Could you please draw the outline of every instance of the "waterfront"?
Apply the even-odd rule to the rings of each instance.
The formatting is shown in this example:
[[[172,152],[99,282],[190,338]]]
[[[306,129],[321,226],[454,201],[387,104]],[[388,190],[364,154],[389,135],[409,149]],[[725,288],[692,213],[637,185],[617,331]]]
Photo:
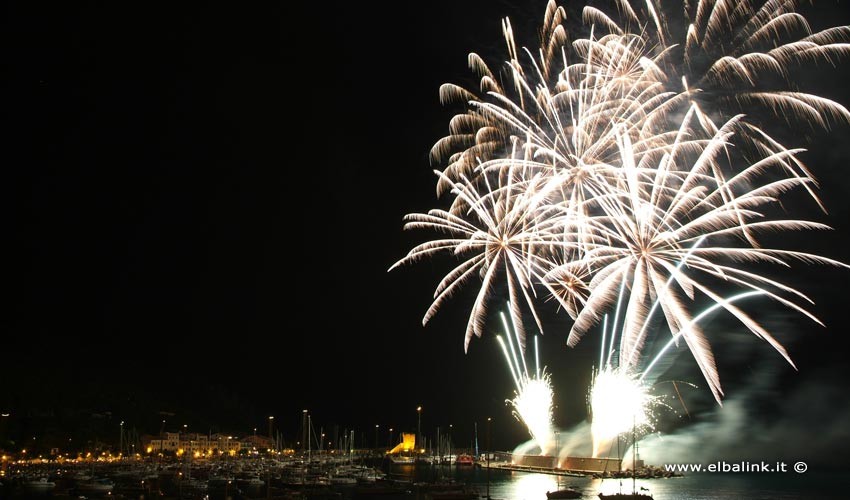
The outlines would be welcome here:
[[[65,488],[43,491],[21,488],[0,490],[0,498],[13,500],[33,498],[58,500],[86,498],[164,499],[227,499],[238,500],[266,498],[328,500],[364,500],[373,498],[385,500],[433,500],[440,496],[432,493],[449,484],[472,493],[478,498],[489,496],[493,499],[516,500],[546,500],[546,492],[559,488],[572,487],[583,493],[583,498],[595,499],[600,492],[632,491],[631,479],[600,479],[587,476],[560,476],[534,472],[512,471],[467,466],[395,465],[385,462],[380,465],[387,478],[370,484],[384,485],[384,488],[340,484],[327,487],[286,488],[272,480],[273,488],[269,492],[261,482],[253,484],[234,478],[231,489],[211,489],[200,492],[182,488],[165,474],[160,474],[158,482],[147,480],[148,485],[157,484],[157,488],[119,488],[104,494],[86,493]],[[636,488],[648,488],[656,500],[688,500],[769,499],[792,500],[815,498],[846,498],[846,479],[839,472],[813,471],[800,474],[792,473],[695,473],[676,478],[636,480]],[[102,475],[113,478],[118,487],[127,470],[115,467],[111,471],[102,469]]]
[[[651,492],[655,500],[724,500],[739,499],[770,500],[798,500],[816,498],[847,499],[848,478],[840,472],[812,471],[800,475],[792,471],[784,473],[695,473],[676,478],[636,480],[636,488],[645,487]],[[489,495],[494,499],[517,500],[546,500],[546,491],[558,489],[557,476],[548,474],[495,470],[490,471]],[[560,480],[561,488],[572,486],[583,493],[583,498],[596,499],[600,492],[609,493],[618,491],[620,484],[619,479],[595,479],[588,477],[577,477],[563,476]],[[486,497],[487,483],[487,469],[456,469],[454,477],[458,480],[472,485]],[[631,491],[631,479],[622,479],[622,492]]]

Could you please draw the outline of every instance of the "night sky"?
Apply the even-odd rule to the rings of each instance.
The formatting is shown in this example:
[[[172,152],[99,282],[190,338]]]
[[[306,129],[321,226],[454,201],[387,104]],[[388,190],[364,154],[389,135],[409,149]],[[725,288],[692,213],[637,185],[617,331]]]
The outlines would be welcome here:
[[[459,442],[472,439],[473,424],[494,418],[496,444],[509,449],[527,437],[504,402],[514,394],[510,374],[492,332],[462,348],[472,288],[452,298],[425,328],[420,322],[449,261],[427,261],[387,273],[389,267],[430,234],[402,232],[402,216],[439,206],[428,151],[448,131],[448,121],[459,109],[442,107],[437,92],[445,81],[475,87],[465,56],[472,50],[491,62],[505,57],[500,20],[510,15],[521,45],[533,45],[545,2],[457,2],[440,0],[390,9],[359,3],[164,5],[109,3],[7,5],[4,17],[4,161],[2,190],[5,304],[0,409],[11,413],[10,432],[39,434],[39,421],[60,429],[96,413],[155,434],[163,417],[172,431],[183,425],[245,434],[274,414],[286,440],[296,437],[303,409],[309,409],[317,426],[355,428],[371,440],[378,424],[383,443],[388,429],[414,431],[420,404],[423,431],[453,424]],[[802,266],[783,271],[782,278],[811,296],[825,328],[768,305],[755,313],[786,345],[799,370],[792,369],[768,345],[730,323],[712,338],[729,404],[717,408],[688,356],[680,357],[670,373],[701,386],[685,395],[693,421],[671,423],[671,437],[696,425],[712,425],[732,406],[767,449],[781,436],[821,462],[850,443],[850,403],[846,399],[846,270]],[[847,165],[850,127],[795,134],[811,150],[803,157],[821,183],[820,194],[830,214],[804,211],[836,231],[804,235],[794,246],[850,263]],[[586,420],[585,395],[599,340],[591,334],[574,350],[565,346],[569,316],[543,305],[546,330],[540,349],[556,390],[555,422],[566,429]],[[846,91],[847,68],[821,65],[797,76],[805,89],[850,104]],[[850,22],[845,1],[819,0],[817,9],[802,9],[815,27]]]

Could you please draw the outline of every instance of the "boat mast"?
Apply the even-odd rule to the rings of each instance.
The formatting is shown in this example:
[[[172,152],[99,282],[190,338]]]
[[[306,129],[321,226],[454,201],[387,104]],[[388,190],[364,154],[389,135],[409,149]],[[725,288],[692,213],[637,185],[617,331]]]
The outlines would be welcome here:
[[[555,459],[555,463],[554,465],[555,469],[560,469],[559,458],[559,452],[560,448],[559,441],[559,437],[560,431],[555,431],[556,440]],[[559,490],[561,489],[560,482],[561,474],[556,470],[557,477],[556,475],[557,481],[557,489]]]
[[[632,468],[633,490],[633,494],[636,493],[636,449],[637,445],[635,429],[635,417],[633,414],[633,430],[632,434],[633,442],[633,459]]]

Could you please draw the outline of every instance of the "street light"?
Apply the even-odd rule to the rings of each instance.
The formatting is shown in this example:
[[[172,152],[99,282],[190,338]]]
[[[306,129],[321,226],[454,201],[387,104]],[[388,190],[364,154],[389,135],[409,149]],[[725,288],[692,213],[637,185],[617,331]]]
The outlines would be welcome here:
[[[418,419],[417,428],[417,447],[421,447],[421,413],[422,407],[418,405],[417,410],[417,415]]]
[[[375,451],[376,455],[378,451],[378,438],[379,428],[379,424],[376,424],[375,427]]]
[[[0,417],[2,417],[2,420],[0,420],[0,443],[4,442],[5,440],[7,423],[10,416],[10,412],[4,412],[0,413]]]
[[[487,420],[488,424],[487,441],[487,454],[486,458],[487,468],[487,479],[486,498],[489,500],[490,498],[490,460],[491,438],[491,417],[488,417]]]
[[[273,448],[276,452],[276,445],[275,441],[273,437],[273,430],[274,416],[269,416],[268,418],[269,432],[269,438],[272,440],[273,444]]]
[[[452,465],[452,449],[451,451],[452,443],[452,435],[453,425],[449,423],[449,428],[450,428],[449,432],[448,447],[448,455],[449,465]]]
[[[309,437],[308,434],[308,424],[307,420],[308,414],[308,410],[304,408],[302,415],[302,432],[301,449],[303,453],[305,446],[307,446],[307,441]]]

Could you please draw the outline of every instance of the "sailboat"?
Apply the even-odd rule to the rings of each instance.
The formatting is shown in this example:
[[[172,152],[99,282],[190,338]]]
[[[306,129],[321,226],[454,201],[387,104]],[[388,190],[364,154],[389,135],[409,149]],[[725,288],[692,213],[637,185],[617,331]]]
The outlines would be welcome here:
[[[641,491],[637,491],[636,486],[636,454],[637,442],[635,438],[635,427],[633,424],[632,439],[633,443],[632,450],[632,492],[628,493],[618,492],[619,493],[607,494],[599,493],[598,497],[602,500],[654,500],[653,497],[646,488],[641,487]],[[622,487],[622,482],[620,484]]]
[[[620,492],[611,494],[605,494],[601,493],[598,495],[601,500],[653,500],[652,495],[648,493],[640,492],[633,490],[633,493],[624,493]]]
[[[553,500],[558,499],[572,499],[581,498],[582,494],[579,490],[574,489],[570,488],[563,489],[559,489],[552,491],[547,491],[546,493],[547,499]]]
[[[570,487],[563,489],[561,487],[561,475],[556,470],[557,478],[557,489],[554,491],[547,491],[546,493],[547,499],[551,500],[570,499],[580,498],[583,494],[579,491]],[[559,459],[560,455],[559,432],[555,432],[556,437],[555,458],[555,468],[559,470],[560,466]]]
[[[633,493],[624,493],[620,492],[611,494],[605,494],[601,493],[598,495],[601,500],[653,500],[652,495],[648,493],[640,492],[633,490]]]

